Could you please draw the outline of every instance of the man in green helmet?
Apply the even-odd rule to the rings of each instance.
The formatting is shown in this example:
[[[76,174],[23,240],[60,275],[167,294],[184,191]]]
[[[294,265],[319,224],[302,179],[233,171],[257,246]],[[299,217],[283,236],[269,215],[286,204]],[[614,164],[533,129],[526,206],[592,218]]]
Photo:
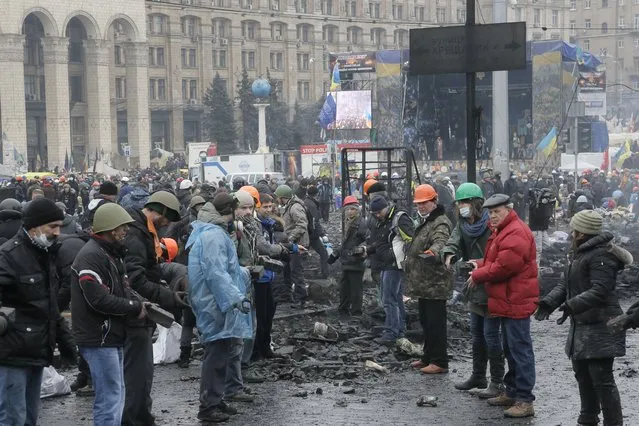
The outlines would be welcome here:
[[[125,242],[128,250],[125,261],[131,288],[150,301],[157,303],[163,308],[170,311],[188,306],[182,302],[182,293],[173,291],[159,283],[163,280],[162,261],[162,249],[157,231],[171,222],[180,221],[180,205],[176,196],[166,191],[157,191],[150,196],[142,210],[127,210],[133,219]],[[124,351],[125,359],[124,369],[126,388],[126,399],[122,423],[126,425],[150,425],[154,423],[154,417],[151,413],[152,402],[151,391],[153,380],[153,359],[152,336],[155,324],[147,318],[143,319],[131,318],[128,325],[126,342]]]
[[[132,299],[127,282],[124,258],[126,251],[124,243],[132,218],[122,207],[114,203],[106,203],[96,210],[93,220],[93,235],[77,254],[73,267],[74,273],[71,284],[71,304],[73,319],[73,333],[81,354],[89,365],[95,392],[93,416],[95,424],[121,424],[125,401],[124,362],[124,346],[126,338],[126,316],[130,315],[142,320],[146,315],[145,303]]]

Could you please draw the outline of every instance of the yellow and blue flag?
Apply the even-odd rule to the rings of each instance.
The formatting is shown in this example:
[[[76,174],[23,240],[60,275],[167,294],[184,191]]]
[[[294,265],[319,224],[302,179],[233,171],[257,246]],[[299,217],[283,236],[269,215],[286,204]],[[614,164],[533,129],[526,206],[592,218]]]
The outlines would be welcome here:
[[[341,89],[341,83],[339,67],[339,63],[336,61],[333,68],[331,80],[330,90],[331,92],[336,91]]]
[[[631,156],[632,152],[631,147],[631,143],[630,139],[626,139],[626,140],[622,148],[618,150],[613,159],[616,168],[621,169],[625,160]]]
[[[336,103],[332,93],[329,93],[319,114],[318,119],[319,124],[322,128],[327,129],[335,122],[336,118]]]
[[[553,126],[549,133],[544,137],[537,147],[537,151],[542,151],[545,156],[549,156],[556,150],[557,146],[557,129]]]

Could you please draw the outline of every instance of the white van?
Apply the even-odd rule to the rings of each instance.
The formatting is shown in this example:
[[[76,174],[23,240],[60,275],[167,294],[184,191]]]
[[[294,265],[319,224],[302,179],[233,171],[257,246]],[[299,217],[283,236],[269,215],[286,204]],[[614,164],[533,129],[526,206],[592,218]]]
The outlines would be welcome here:
[[[280,184],[285,182],[285,177],[283,173],[277,172],[250,172],[246,173],[230,173],[225,176],[226,182],[231,186],[233,181],[236,177],[241,177],[250,185],[254,185],[261,180],[266,179],[266,175],[270,176],[271,179]]]

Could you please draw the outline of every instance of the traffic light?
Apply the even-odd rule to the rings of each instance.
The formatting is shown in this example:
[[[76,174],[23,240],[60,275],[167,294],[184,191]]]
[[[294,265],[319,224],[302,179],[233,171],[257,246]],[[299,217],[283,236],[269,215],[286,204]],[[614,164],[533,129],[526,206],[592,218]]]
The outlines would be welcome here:
[[[577,130],[578,130],[578,148],[579,152],[592,152],[592,122],[579,122]]]

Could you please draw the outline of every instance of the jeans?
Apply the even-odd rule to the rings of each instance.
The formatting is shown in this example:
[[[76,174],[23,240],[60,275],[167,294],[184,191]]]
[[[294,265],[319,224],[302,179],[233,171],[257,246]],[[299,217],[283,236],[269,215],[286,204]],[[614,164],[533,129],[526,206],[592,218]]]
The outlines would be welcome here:
[[[196,321],[195,316],[191,308],[183,308],[182,311],[182,330],[180,340],[180,347],[192,347],[192,340],[194,336],[194,327],[196,327]]]
[[[292,289],[295,301],[305,301],[308,297],[308,290],[304,275],[304,270],[302,258],[299,253],[290,254],[290,260],[288,264],[289,272],[290,286]]]
[[[329,214],[330,208],[332,203],[330,201],[326,202],[321,202],[320,205],[320,210],[321,216],[324,221],[324,222],[328,223],[329,218]]]
[[[124,372],[126,392],[125,397],[125,406],[123,416],[123,424],[130,425],[152,425],[155,417],[151,414],[152,406],[151,392],[154,372],[152,338],[153,329],[145,327],[128,327],[124,350]]]
[[[424,333],[424,341],[422,362],[427,365],[432,364],[447,369],[448,367],[447,340],[447,315],[446,300],[432,300],[420,298],[418,302],[419,319]]]
[[[405,320],[406,316],[403,298],[403,272],[399,270],[385,270],[381,272],[382,292],[382,298],[385,314],[384,337],[390,339],[396,339],[403,336],[405,329]]]
[[[491,381],[496,384],[503,383],[504,369],[503,351],[500,330],[501,318],[493,318],[470,312],[470,329],[472,337],[473,355],[473,375],[481,377],[485,377],[487,362],[490,361],[490,371]]]
[[[541,258],[542,256],[543,249],[543,245],[544,241],[547,241],[549,237],[548,235],[548,231],[533,231],[533,234],[536,246],[536,259],[538,267],[539,267]]]
[[[362,315],[363,285],[363,279],[364,271],[352,270],[342,270],[342,276],[340,282],[340,303],[338,308],[340,312],[350,313],[354,315]]]
[[[18,367],[0,366],[0,425],[5,426],[23,425],[27,426],[36,426],[40,407],[40,391],[43,371],[43,367]]]
[[[95,398],[93,408],[94,426],[118,426],[121,424],[125,400],[124,361],[123,347],[80,347],[79,351],[86,360],[89,365],[93,384],[95,391]]]
[[[599,359],[573,360],[572,364],[578,384],[581,402],[581,409],[578,422],[585,425],[596,425],[600,422],[598,417],[600,410],[603,412],[603,422],[604,426],[618,426],[623,425],[623,418],[620,397],[615,381],[613,371],[613,358]]]
[[[329,275],[328,266],[328,254],[323,242],[318,238],[314,238],[310,243],[311,247],[319,254],[320,258],[320,271],[322,278],[326,279]]]
[[[518,401],[525,402],[532,402],[535,398],[532,393],[535,383],[536,376],[535,369],[535,362],[531,336],[530,331],[530,318],[521,319],[501,318],[502,333],[503,339],[503,348],[508,364],[508,371],[504,377],[504,381],[507,396]]]
[[[199,416],[205,416],[216,409],[221,402],[227,389],[229,364],[232,359],[236,361],[239,369],[242,346],[242,339],[231,338],[204,343],[204,355],[202,360],[200,386],[200,399]]]
[[[241,369],[242,360],[245,344],[245,340],[241,339],[235,339],[235,344],[230,346],[227,355],[227,366],[225,380],[225,388],[224,392],[226,396],[231,396],[243,391],[244,387]]]

